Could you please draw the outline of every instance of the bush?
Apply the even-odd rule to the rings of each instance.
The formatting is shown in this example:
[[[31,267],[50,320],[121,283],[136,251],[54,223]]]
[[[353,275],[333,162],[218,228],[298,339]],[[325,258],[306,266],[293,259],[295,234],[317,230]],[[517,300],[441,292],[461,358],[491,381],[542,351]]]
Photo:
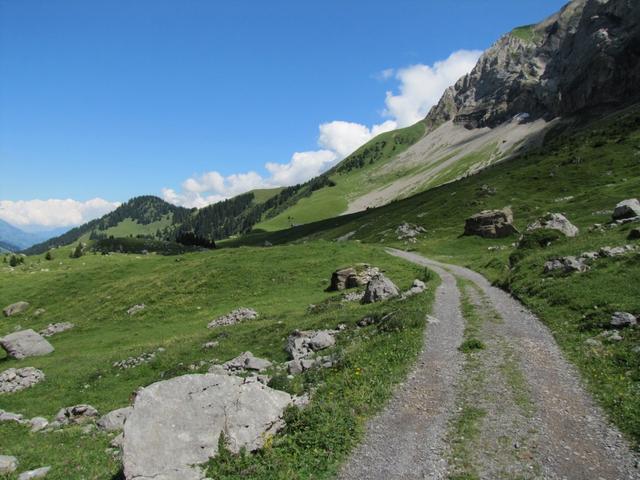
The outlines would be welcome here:
[[[78,244],[72,253],[71,252],[70,258],[80,258],[82,255],[83,257],[84,251],[83,245],[82,243],[78,243]]]
[[[15,267],[19,265],[24,263],[24,257],[17,255],[11,255],[9,262],[9,264],[11,267]]]
[[[53,260],[53,255],[51,250],[49,250],[45,255],[45,257],[44,258],[49,261]]]

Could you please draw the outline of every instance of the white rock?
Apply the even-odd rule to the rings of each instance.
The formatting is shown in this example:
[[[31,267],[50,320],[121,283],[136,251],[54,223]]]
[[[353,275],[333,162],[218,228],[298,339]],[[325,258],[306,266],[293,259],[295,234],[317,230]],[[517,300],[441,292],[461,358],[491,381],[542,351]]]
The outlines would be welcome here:
[[[287,393],[271,389],[258,382],[247,383],[240,377],[225,375],[206,374],[202,375],[187,375],[156,383],[142,389],[137,394],[132,413],[125,424],[124,432],[123,460],[125,477],[129,480],[200,480],[205,476],[199,465],[217,454],[219,436],[223,431],[230,450],[237,453],[244,446],[249,452],[260,448],[268,438],[283,426],[282,416],[285,408],[293,402],[292,397]]]
[[[24,472],[19,475],[18,480],[29,480],[34,479],[43,478],[47,475],[51,468],[50,466],[45,466],[47,467],[43,467],[33,470]]]
[[[95,424],[102,430],[109,431],[114,431],[121,430],[124,425],[126,420],[132,411],[132,407],[124,407],[119,409],[114,410],[108,413],[99,419]]]
[[[17,469],[18,465],[18,461],[16,457],[4,455],[0,455],[0,474],[8,474],[12,473]]]
[[[46,355],[54,351],[53,346],[40,335],[31,329],[27,329],[9,334],[0,339],[0,346],[2,346],[10,357],[17,359],[22,359],[28,357]]]

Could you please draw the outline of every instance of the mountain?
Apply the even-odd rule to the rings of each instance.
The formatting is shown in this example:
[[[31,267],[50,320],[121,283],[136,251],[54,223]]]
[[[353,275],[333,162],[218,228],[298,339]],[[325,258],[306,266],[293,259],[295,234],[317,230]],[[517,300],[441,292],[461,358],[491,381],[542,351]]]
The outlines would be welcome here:
[[[10,251],[18,251],[27,248],[52,236],[53,234],[48,231],[34,232],[27,232],[16,227],[3,220],[0,220],[0,248]]]
[[[261,223],[257,227],[266,230],[276,230],[287,226],[287,219],[294,218],[293,224],[305,223],[382,205],[475,173],[494,163],[511,159],[540,145],[549,130],[619,109],[640,100],[640,3],[626,0],[574,0],[557,13],[537,24],[516,28],[502,37],[481,56],[473,70],[447,89],[425,119],[410,128],[387,133],[373,139],[326,174],[336,187],[316,190],[311,197],[283,212],[277,218]],[[402,148],[388,152],[380,159],[380,146],[408,132],[413,133],[401,142]]]

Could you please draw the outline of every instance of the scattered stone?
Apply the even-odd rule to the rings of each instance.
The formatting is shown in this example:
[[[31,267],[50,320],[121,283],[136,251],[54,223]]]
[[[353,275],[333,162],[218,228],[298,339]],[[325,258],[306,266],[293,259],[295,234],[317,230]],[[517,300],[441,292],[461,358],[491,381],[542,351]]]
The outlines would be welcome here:
[[[246,307],[242,307],[235,310],[212,321],[208,324],[207,328],[216,328],[214,327],[233,325],[240,322],[247,320],[251,320],[257,318],[259,314],[254,310]]]
[[[24,423],[23,415],[5,411],[1,409],[0,410],[0,422],[6,422],[13,421],[19,423]]]
[[[626,312],[614,312],[611,317],[610,321],[610,325],[615,328],[622,328],[637,325],[637,319],[633,314]]]
[[[258,382],[247,382],[238,376],[208,374],[198,375],[187,375],[156,383],[140,390],[137,394],[132,413],[125,424],[123,452],[124,475],[127,480],[159,478],[166,480],[200,480],[205,476],[199,465],[217,455],[219,436],[223,432],[229,450],[237,454],[244,447],[248,452],[257,450],[284,425],[283,416],[285,408],[293,403],[293,398],[287,393],[272,389]]]
[[[142,303],[143,304],[136,304],[129,308],[126,313],[129,315],[133,315],[145,309],[146,307],[146,305]]]
[[[132,407],[124,407],[112,411],[108,413],[99,419],[96,423],[97,427],[102,430],[110,432],[120,430],[123,428],[125,422],[132,411]]]
[[[43,417],[35,417],[31,419],[28,422],[31,428],[30,431],[33,432],[38,432],[44,430],[48,425],[49,427],[49,423],[47,419]]]
[[[18,467],[18,461],[16,457],[4,455],[0,455],[0,474],[9,474],[14,472]]]
[[[617,330],[613,330],[611,331],[605,331],[600,334],[600,336],[604,337],[605,340],[613,342],[618,342],[623,340],[623,338]]]
[[[286,362],[287,370],[290,375],[296,375],[312,368],[331,368],[335,363],[334,357],[330,356],[323,356],[319,357],[296,359]]]
[[[376,318],[372,316],[365,316],[357,322],[357,326],[362,328],[373,324],[376,323]]]
[[[341,300],[343,302],[359,302],[363,299],[365,292],[363,291],[358,291],[354,292],[349,292],[343,295],[343,296]]]
[[[596,339],[592,338],[590,338],[585,340],[584,344],[588,346],[596,347],[601,346],[601,342]]]
[[[588,252],[584,252],[580,255],[580,259],[585,260],[595,260],[599,258],[600,256],[598,252],[595,252],[592,251]]]
[[[33,312],[33,316],[37,317],[47,312],[46,311],[44,308],[38,308]]]
[[[40,335],[44,337],[49,337],[62,332],[72,329],[75,325],[70,322],[59,322],[61,323],[50,324],[44,329],[40,331]]]
[[[270,361],[253,356],[251,352],[247,351],[224,363],[222,366],[226,371],[234,373],[246,370],[264,371],[273,365]]]
[[[342,242],[347,241],[354,236],[357,232],[355,231],[351,231],[337,238],[336,239],[337,242]]]
[[[430,315],[426,315],[426,320],[428,324],[439,324],[440,322],[440,320]]]
[[[30,387],[44,380],[45,376],[43,372],[33,367],[26,367],[24,368],[11,368],[0,373],[0,394],[7,393],[13,393]]]
[[[90,405],[80,404],[71,407],[67,407],[60,409],[55,418],[55,421],[62,425],[77,424],[82,424],[95,419],[98,415],[98,411]]]
[[[633,198],[624,200],[618,203],[615,208],[612,215],[613,220],[629,218],[633,217],[640,216],[640,203],[637,199]]]
[[[287,339],[287,345],[285,349],[294,360],[305,358],[315,352],[335,345],[335,331],[325,330],[305,331],[295,330]]]
[[[426,289],[426,284],[420,280],[419,279],[415,279],[412,284],[412,285],[409,290],[408,290],[402,294],[402,298],[407,298],[414,295],[419,294],[425,291]]]
[[[415,242],[418,235],[427,231],[421,226],[404,222],[396,228],[395,232],[398,240],[407,240],[413,242]]]
[[[0,346],[2,346],[10,357],[17,359],[22,359],[33,356],[39,356],[46,355],[54,351],[53,346],[40,335],[31,329],[27,329],[9,334],[0,339]]]
[[[636,249],[631,245],[624,245],[626,246],[614,247],[606,246],[601,248],[599,251],[599,255],[602,257],[615,257],[627,254]]]
[[[579,229],[568,220],[563,214],[557,213],[549,213],[527,227],[528,232],[540,229],[550,229],[559,231],[568,237],[574,237],[578,235]]]
[[[273,246],[273,244],[267,240],[265,240],[263,244],[264,247],[269,247]]]
[[[42,467],[34,470],[26,471],[22,473],[18,476],[18,480],[29,480],[34,479],[43,478],[47,475],[51,468],[50,466],[45,466],[47,467]]]
[[[4,316],[8,317],[17,314],[21,313],[28,309],[30,305],[28,302],[23,301],[19,301],[4,308],[3,311]]]
[[[212,349],[218,346],[220,342],[216,341],[210,341],[205,343],[202,346],[203,349]]]
[[[136,357],[130,357],[121,361],[117,361],[112,364],[113,367],[125,370],[130,368],[134,368],[143,364],[149,363],[156,358],[156,352],[147,352],[149,353],[144,353]]]
[[[504,209],[498,210],[485,210],[472,216],[465,221],[465,226],[464,235],[476,235],[485,238],[501,238],[509,236],[518,232],[513,223],[513,214],[510,208],[506,207]]]
[[[399,291],[396,285],[388,278],[384,275],[380,273],[372,278],[367,285],[365,291],[362,301],[363,304],[374,303],[374,302],[383,301],[399,295]]]
[[[567,256],[545,262],[544,267],[544,273],[549,273],[555,271],[560,270],[564,273],[570,273],[577,272],[581,273],[587,271],[591,268],[585,263],[583,259],[572,256]]]

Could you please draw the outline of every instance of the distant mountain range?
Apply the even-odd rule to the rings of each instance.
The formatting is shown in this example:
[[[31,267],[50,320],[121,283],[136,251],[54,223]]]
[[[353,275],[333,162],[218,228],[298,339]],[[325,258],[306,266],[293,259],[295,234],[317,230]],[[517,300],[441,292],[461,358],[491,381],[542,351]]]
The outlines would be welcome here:
[[[0,219],[0,252],[5,251],[10,251],[14,252],[22,250],[44,241],[49,238],[59,235],[67,229],[61,228],[36,232],[27,232],[16,227]]]

